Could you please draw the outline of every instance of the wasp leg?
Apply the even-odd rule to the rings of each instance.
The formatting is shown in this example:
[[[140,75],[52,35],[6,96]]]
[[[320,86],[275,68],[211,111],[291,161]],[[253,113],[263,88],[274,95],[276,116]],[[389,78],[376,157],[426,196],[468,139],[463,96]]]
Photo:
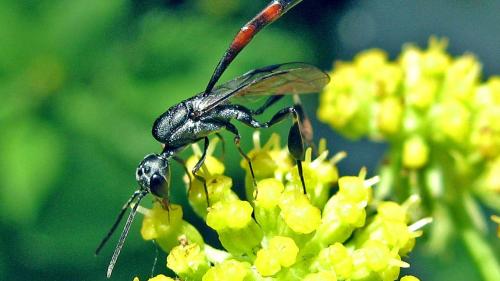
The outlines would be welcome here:
[[[220,133],[216,132],[218,133],[214,133],[221,142],[222,150],[222,155],[221,160],[224,161],[225,153],[225,141],[223,137]]]
[[[313,138],[313,131],[312,127],[311,122],[306,113],[304,112],[301,101],[298,95],[294,95],[294,107],[298,114],[300,122],[300,130],[304,139],[308,146],[314,147]],[[251,115],[259,115],[263,113],[271,106],[278,101],[282,99],[285,95],[277,95],[269,97],[262,106],[255,110],[251,110]]]
[[[203,152],[201,157],[192,170],[192,173],[194,177],[203,183],[205,194],[206,196],[207,206],[210,206],[209,200],[209,196],[207,187],[206,180],[205,178],[197,174],[197,173],[201,167],[204,163],[209,143],[209,141],[208,137],[204,137],[204,147]]]
[[[312,147],[315,152],[316,148],[313,142],[313,130],[311,122],[308,116],[304,110],[300,99],[299,95],[294,95],[293,97],[294,103],[294,107],[297,111],[300,119],[300,130],[305,141],[308,147]]]
[[[291,155],[292,155],[296,162],[298,169],[299,176],[302,184],[304,194],[306,194],[306,189],[305,182],[303,174],[302,163],[300,162],[304,160],[305,153],[304,140],[302,132],[301,133],[300,122],[301,118],[299,112],[303,111],[299,105],[290,107],[284,108],[277,112],[271,119],[271,120],[265,123],[266,127],[270,127],[278,123],[291,116],[293,119],[293,124],[289,131],[288,140],[288,148]]]
[[[240,154],[247,162],[249,166],[252,177],[252,180],[255,188],[256,184],[255,176],[251,160],[245,152],[241,149],[240,144],[241,137],[237,129],[234,125],[229,122],[223,122],[224,125],[226,129],[235,135],[234,140],[234,142]]]
[[[230,105],[223,107],[219,114],[229,116],[251,127],[258,128],[267,128],[279,123],[285,119],[291,117],[293,118],[293,124],[289,132],[288,143],[289,151],[296,160],[304,160],[305,151],[304,147],[304,143],[300,126],[300,117],[299,113],[302,112],[300,105],[284,108],[279,111],[272,117],[270,121],[262,123],[254,119],[250,110],[240,105]]]
[[[283,95],[275,95],[270,97],[264,102],[265,103],[258,108],[259,109],[253,110],[252,109],[251,114],[254,115],[259,115],[261,114],[267,109],[275,103],[280,100],[285,96]]]
[[[189,171],[186,164],[185,160],[175,155],[174,154],[173,159],[180,164],[183,168],[188,178],[189,183],[188,190],[188,194],[189,194],[191,190],[192,184],[191,176],[189,175]]]
[[[293,119],[293,124],[289,131],[288,142],[288,148],[291,155],[296,161],[304,193],[306,193],[305,181],[304,181],[302,165],[301,161],[304,160],[305,153],[304,140],[300,125],[300,113],[302,110],[300,105],[284,108],[279,111],[272,117],[270,121],[262,123],[253,118],[251,110],[241,105],[227,105],[220,108],[219,115],[230,117],[235,119],[251,127],[258,128],[268,128],[290,117]],[[247,160],[251,169],[252,175],[254,178],[253,170],[249,158],[243,153],[239,147],[239,133],[235,127],[227,121],[222,121],[228,130],[234,133],[238,137],[235,137],[235,141],[241,153]]]

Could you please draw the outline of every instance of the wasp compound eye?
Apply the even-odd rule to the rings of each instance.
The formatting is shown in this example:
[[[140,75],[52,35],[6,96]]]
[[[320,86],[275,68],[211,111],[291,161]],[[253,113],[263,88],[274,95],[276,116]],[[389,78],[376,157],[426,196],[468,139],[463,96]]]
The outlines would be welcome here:
[[[162,176],[158,174],[155,174],[151,177],[150,182],[150,191],[156,196],[163,198],[167,198],[168,196],[168,184],[166,179]]]

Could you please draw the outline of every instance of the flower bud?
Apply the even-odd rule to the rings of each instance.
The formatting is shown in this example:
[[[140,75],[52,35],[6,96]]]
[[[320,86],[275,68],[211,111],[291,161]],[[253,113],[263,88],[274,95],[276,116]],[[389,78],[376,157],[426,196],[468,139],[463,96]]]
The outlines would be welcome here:
[[[429,154],[429,148],[426,143],[421,137],[417,136],[413,136],[405,141],[403,147],[403,163],[405,167],[413,169],[417,169],[421,168],[426,165],[428,160]]]
[[[209,264],[205,255],[205,254],[198,244],[194,244],[182,245],[177,246],[172,249],[167,257],[167,267],[171,269],[179,276],[184,279],[197,280],[201,278],[209,268]]]
[[[202,281],[241,281],[248,280],[245,278],[251,274],[250,269],[250,265],[245,262],[241,262],[234,260],[228,260],[216,265],[208,270],[204,276],[203,275]]]
[[[257,270],[261,275],[265,277],[269,276],[273,276],[281,270],[281,266],[280,261],[277,256],[278,256],[278,252],[274,249],[260,249],[257,254],[254,264]]]
[[[407,275],[403,277],[399,280],[402,281],[419,281],[419,279],[417,277],[409,275]]]
[[[162,274],[160,274],[156,276],[148,279],[148,281],[175,281],[174,279],[166,276]],[[139,281],[139,279],[140,278],[136,277],[132,280],[135,281]]]
[[[160,203],[155,202],[152,209],[145,214],[141,229],[141,234],[144,240],[155,240],[162,249],[168,252],[175,246],[178,245],[179,237],[185,237],[190,243],[194,242],[203,245],[203,239],[200,233],[190,224],[182,220],[183,213],[181,206],[173,204],[169,206],[169,210],[165,210]]]
[[[321,213],[319,209],[312,205],[304,194],[296,190],[284,192],[281,198],[280,205],[281,211],[281,215],[287,226],[291,228],[294,232],[302,234],[308,234],[316,230],[321,222]]]
[[[269,244],[269,248],[276,253],[281,266],[286,267],[290,267],[295,263],[296,259],[299,249],[295,243],[293,239],[283,236],[275,236],[270,239]]]

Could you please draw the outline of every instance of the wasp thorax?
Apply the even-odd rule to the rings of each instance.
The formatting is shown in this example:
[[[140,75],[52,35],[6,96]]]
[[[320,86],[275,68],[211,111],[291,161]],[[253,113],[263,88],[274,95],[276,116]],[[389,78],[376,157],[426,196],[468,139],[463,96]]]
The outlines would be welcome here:
[[[159,155],[154,154],[150,154],[145,157],[141,162],[138,167],[136,171],[136,179],[142,188],[148,190],[154,195],[163,198],[167,198],[168,194],[170,177],[170,173],[169,164],[167,159]]]

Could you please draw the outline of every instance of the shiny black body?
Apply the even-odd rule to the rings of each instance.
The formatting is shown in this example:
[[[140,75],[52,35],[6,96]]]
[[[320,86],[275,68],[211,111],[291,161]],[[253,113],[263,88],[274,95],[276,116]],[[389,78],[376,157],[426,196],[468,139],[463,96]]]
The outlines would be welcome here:
[[[318,92],[329,82],[329,76],[312,65],[300,63],[293,63],[274,65],[254,70],[221,85],[215,86],[224,71],[239,53],[253,38],[260,30],[277,19],[302,0],[272,0],[270,4],[240,29],[216,67],[204,91],[171,107],[154,122],[152,133],[155,139],[163,144],[163,151],[158,154],[149,154],[139,164],[136,170],[136,177],[139,187],[124,205],[113,225],[96,250],[97,255],[116,229],[128,208],[134,203],[110,262],[106,276],[110,277],[141,200],[151,192],[167,211],[169,207],[170,175],[170,161],[174,160],[182,165],[187,173],[189,173],[183,160],[178,157],[177,153],[189,145],[200,141],[204,142],[203,154],[190,173],[204,184],[208,207],[210,204],[205,179],[197,173],[204,163],[209,142],[209,136],[216,135],[220,137],[219,132],[225,130],[234,135],[234,142],[239,152],[247,161],[255,184],[253,168],[250,159],[240,147],[240,135],[233,121],[255,128],[267,128],[286,119],[293,121],[288,138],[288,146],[291,155],[296,161],[304,193],[306,192],[301,163],[305,153],[304,141],[309,142],[312,138],[312,130],[297,98],[295,104],[277,111],[270,121],[260,122],[255,117],[261,114],[286,95],[295,95]],[[238,97],[267,96],[267,100],[256,110],[236,103]]]
[[[175,156],[178,151],[193,143],[204,140],[204,152],[208,146],[209,141],[208,137],[225,129],[234,134],[234,141],[241,155],[247,160],[253,177],[253,168],[250,160],[239,146],[240,140],[240,135],[237,128],[231,121],[235,120],[254,128],[266,128],[280,122],[290,116],[294,122],[289,135],[289,150],[299,166],[304,154],[303,134],[299,125],[302,118],[300,104],[280,110],[267,122],[259,122],[254,116],[261,114],[269,107],[287,94],[300,94],[318,92],[329,80],[328,75],[315,67],[304,63],[288,63],[279,65],[274,65],[254,70],[215,88],[208,95],[203,92],[179,103],[171,107],[154,122],[152,133],[156,140],[162,143],[164,147],[163,152],[155,157],[150,155],[140,163],[138,170],[138,180],[142,186],[148,187],[151,192],[167,204],[170,175],[167,168],[162,166],[163,171],[156,165],[150,165],[151,160],[155,163],[163,159],[168,168],[168,159]],[[233,103],[233,98],[249,97],[254,96],[270,96],[262,106],[255,110],[250,109],[245,106]],[[194,176],[205,184],[205,179],[196,174],[205,160],[205,152],[202,157],[192,170]],[[152,177],[163,177],[165,181],[151,182]],[[305,185],[301,174],[303,188],[305,193]],[[152,173],[144,173],[145,169]],[[209,199],[207,195],[207,205],[209,205]]]
[[[241,121],[253,127],[262,127],[266,126],[252,119],[252,112],[241,105],[235,105],[227,102],[216,106],[208,112],[203,112],[205,102],[205,98],[203,94],[199,94],[178,104],[170,108],[157,119],[154,123],[152,131],[154,138],[165,145],[163,153],[168,155],[182,149],[186,146],[199,141],[209,136],[226,128],[231,120],[236,119]]]

